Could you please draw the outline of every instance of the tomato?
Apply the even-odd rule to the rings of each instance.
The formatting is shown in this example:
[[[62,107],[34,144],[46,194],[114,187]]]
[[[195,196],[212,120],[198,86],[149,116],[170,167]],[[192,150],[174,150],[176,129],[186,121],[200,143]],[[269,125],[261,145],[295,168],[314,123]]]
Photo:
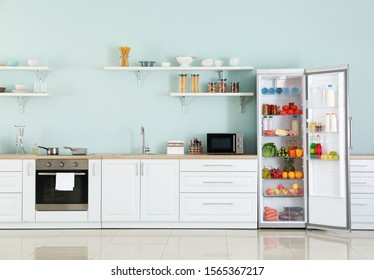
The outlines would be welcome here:
[[[294,105],[290,106],[290,109],[294,111],[295,111],[299,108],[298,107],[297,105]]]
[[[302,110],[298,109],[293,112],[297,115],[301,115],[302,114]]]
[[[286,105],[281,108],[285,111],[287,111],[291,108],[290,107]]]
[[[289,115],[293,115],[294,113],[294,111],[290,109],[290,110],[287,111],[288,116]]]
[[[286,115],[288,113],[285,111],[280,111],[279,114],[282,115]]]

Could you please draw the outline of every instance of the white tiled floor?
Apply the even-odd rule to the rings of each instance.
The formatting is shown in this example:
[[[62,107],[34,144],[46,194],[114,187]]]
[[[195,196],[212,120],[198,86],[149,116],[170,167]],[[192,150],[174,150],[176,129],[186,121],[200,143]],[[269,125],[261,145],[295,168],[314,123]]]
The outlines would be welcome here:
[[[14,260],[27,259],[58,259],[62,260],[66,259],[77,260],[86,259],[101,260],[130,259],[139,260],[146,259],[157,260],[166,259],[205,260],[223,260],[268,259],[272,260],[285,259],[315,259],[319,260],[336,259],[367,259],[374,260],[374,231],[361,231],[343,232],[312,230],[314,231],[299,230],[205,230],[127,229],[106,229],[102,230],[0,230],[0,259]]]

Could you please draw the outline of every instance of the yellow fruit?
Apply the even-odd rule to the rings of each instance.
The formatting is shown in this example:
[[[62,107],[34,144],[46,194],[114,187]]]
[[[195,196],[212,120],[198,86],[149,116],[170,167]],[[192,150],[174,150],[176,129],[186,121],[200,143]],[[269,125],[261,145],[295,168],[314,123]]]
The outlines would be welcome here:
[[[299,187],[297,183],[293,183],[292,185],[292,189],[297,190]]]
[[[278,195],[279,194],[279,190],[276,188],[274,188],[273,191],[273,195]]]
[[[282,174],[282,178],[285,179],[289,178],[288,177],[288,173],[287,172],[283,172]]]
[[[323,160],[327,160],[328,159],[328,155],[321,155],[321,159]]]
[[[334,156],[333,155],[329,155],[328,158],[328,159],[332,160],[330,159],[333,159]]]
[[[295,172],[291,171],[289,172],[288,173],[288,178],[292,179],[295,178]]]

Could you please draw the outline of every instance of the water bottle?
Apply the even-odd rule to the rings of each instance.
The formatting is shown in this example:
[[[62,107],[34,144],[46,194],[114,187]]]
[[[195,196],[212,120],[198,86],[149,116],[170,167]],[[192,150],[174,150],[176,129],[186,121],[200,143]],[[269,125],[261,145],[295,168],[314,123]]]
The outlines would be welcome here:
[[[331,122],[330,114],[328,113],[326,113],[325,120],[325,130],[326,132],[330,132],[331,130],[331,124],[330,126]]]
[[[267,117],[265,116],[263,119],[263,132],[267,131],[268,129],[269,131],[269,122]]]
[[[326,93],[326,106],[331,107],[335,107],[335,92],[333,88],[333,85],[332,84],[328,84],[328,87]]]

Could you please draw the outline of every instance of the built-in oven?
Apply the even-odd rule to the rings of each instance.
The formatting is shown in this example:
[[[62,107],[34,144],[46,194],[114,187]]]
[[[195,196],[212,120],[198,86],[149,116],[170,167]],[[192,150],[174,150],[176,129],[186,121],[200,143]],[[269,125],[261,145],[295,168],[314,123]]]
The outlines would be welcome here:
[[[88,211],[88,160],[82,159],[62,159],[40,159],[36,160],[36,200],[35,209],[39,211]],[[62,189],[58,187],[63,183],[66,188]]]

